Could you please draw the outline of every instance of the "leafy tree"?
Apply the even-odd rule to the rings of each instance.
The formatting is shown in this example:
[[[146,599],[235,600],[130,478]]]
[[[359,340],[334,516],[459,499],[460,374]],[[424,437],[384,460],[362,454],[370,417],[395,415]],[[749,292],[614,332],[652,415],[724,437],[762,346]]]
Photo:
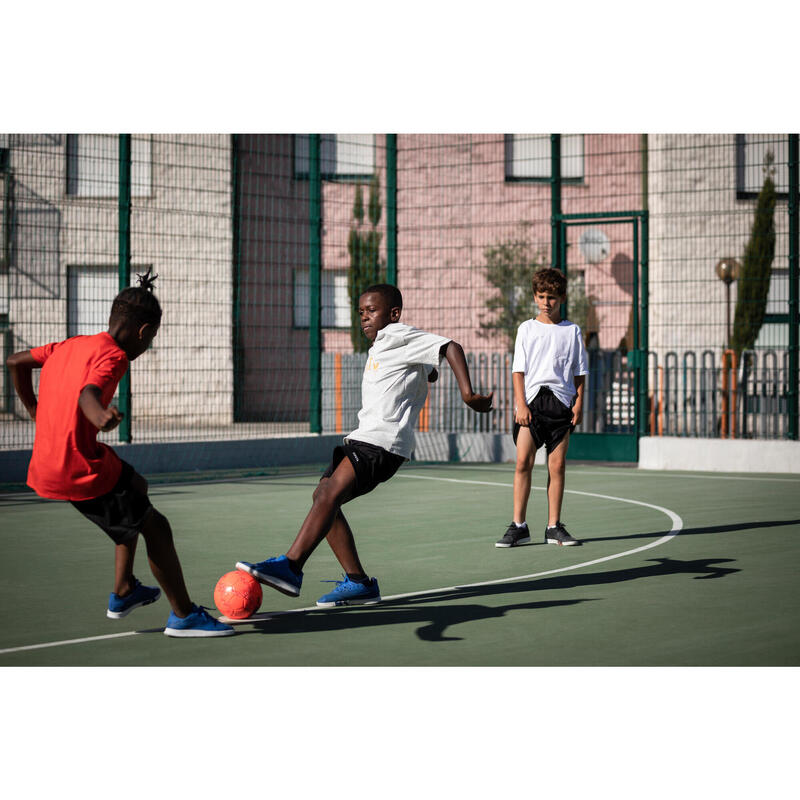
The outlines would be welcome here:
[[[527,236],[524,224],[517,236],[485,249],[483,273],[487,281],[496,290],[485,302],[488,315],[479,322],[479,335],[485,338],[499,338],[509,349],[513,349],[517,331],[520,324],[537,313],[531,290],[531,280],[534,272],[547,265],[544,254],[539,250],[535,250]],[[577,324],[584,330],[593,304],[592,299],[586,296],[581,284],[574,275],[568,278],[568,303],[569,319]]]
[[[367,352],[370,344],[362,332],[357,307],[358,298],[369,285],[385,282],[385,261],[380,258],[380,247],[382,235],[377,229],[381,217],[380,188],[379,179],[376,174],[370,182],[367,210],[368,226],[364,221],[365,212],[362,187],[360,183],[356,187],[353,209],[353,217],[348,242],[348,251],[350,255],[350,266],[348,274],[348,286],[351,314],[351,340],[354,352]]]
[[[546,264],[543,253],[534,250],[523,227],[517,236],[483,250],[485,263],[482,269],[485,279],[496,291],[484,302],[489,315],[479,322],[480,337],[500,339],[509,349],[513,349],[516,333],[520,324],[534,315],[535,307],[531,290],[531,279],[534,272]]]
[[[738,354],[753,347],[763,322],[766,307],[776,240],[774,217],[776,194],[774,179],[774,157],[771,151],[766,154],[764,168],[764,182],[758,196],[752,229],[744,254],[738,284],[737,298],[730,347]]]

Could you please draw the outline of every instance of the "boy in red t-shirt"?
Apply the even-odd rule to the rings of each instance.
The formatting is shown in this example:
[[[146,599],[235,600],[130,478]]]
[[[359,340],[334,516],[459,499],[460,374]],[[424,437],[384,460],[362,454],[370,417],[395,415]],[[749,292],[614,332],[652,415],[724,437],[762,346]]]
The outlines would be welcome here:
[[[190,602],[168,520],[150,504],[145,479],[105,444],[97,442],[97,432],[116,429],[123,417],[115,406],[108,406],[130,362],[146,351],[159,330],[162,309],[152,291],[154,278],[149,273],[139,277],[140,286],[126,288],[113,300],[108,331],[91,336],[78,336],[11,355],[6,361],[19,396],[37,426],[27,484],[43,497],[70,501],[83,515],[103,529],[115,543],[115,569],[114,590],[110,595],[107,616],[118,620],[136,608],[157,601],[161,590],[143,585],[132,574],[138,535],[144,536],[151,570],[166,593],[172,609],[164,633],[174,637],[208,637],[234,634],[233,628],[212,618],[204,609]],[[38,402],[33,389],[32,369],[41,368]]]

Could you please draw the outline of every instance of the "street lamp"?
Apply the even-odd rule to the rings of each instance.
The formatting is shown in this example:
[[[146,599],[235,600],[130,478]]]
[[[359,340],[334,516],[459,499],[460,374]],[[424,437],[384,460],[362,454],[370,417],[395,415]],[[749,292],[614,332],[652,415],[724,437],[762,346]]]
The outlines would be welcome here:
[[[741,268],[739,263],[734,257],[724,257],[718,261],[715,269],[717,277],[725,283],[726,289],[726,347],[730,347],[731,335],[730,312],[730,287],[732,282],[738,278]]]

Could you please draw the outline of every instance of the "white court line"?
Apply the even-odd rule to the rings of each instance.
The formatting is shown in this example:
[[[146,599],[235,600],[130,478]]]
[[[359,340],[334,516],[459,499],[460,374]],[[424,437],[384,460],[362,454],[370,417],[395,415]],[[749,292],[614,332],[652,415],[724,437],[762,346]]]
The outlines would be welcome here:
[[[671,521],[672,527],[668,533],[651,543],[615,554],[555,569],[512,577],[452,586],[388,596],[381,598],[386,601],[419,597],[449,591],[495,585],[550,575],[570,571],[624,557],[656,547],[675,537],[683,528],[683,521],[679,515],[667,508],[646,502],[601,494],[565,489],[567,493],[626,503],[650,508],[664,513]],[[74,644],[92,642],[152,632],[152,629],[148,631],[134,631],[31,645],[0,650],[0,655],[16,652]],[[321,610],[315,606],[294,609],[256,614],[244,620],[232,620],[222,617],[223,620],[231,624],[244,624],[263,621],[282,616]],[[499,487],[506,489],[512,488],[510,484],[494,482],[415,475],[398,474],[399,478],[424,480]],[[537,487],[533,487],[535,491],[546,491]]]

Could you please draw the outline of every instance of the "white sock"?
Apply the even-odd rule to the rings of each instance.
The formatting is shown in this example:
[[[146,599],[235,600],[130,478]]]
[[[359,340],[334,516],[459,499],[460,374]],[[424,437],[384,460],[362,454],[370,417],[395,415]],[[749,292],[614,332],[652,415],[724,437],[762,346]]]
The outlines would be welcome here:
[[[526,526],[526,522],[518,523],[515,521],[514,523],[517,528],[521,528]]]

